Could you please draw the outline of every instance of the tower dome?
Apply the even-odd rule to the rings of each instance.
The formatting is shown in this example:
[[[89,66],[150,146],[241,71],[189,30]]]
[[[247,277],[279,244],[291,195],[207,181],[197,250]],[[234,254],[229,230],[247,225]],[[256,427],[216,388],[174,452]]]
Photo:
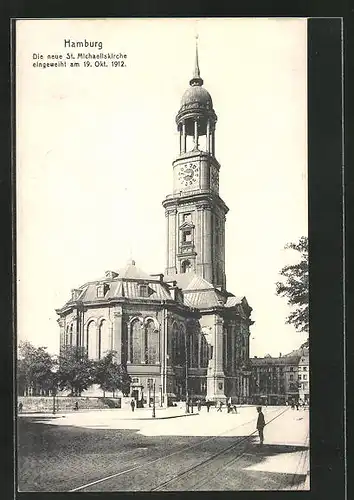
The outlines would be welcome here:
[[[187,89],[183,95],[181,101],[181,108],[188,107],[196,107],[196,106],[212,110],[213,106],[212,99],[208,91],[204,88],[200,86],[195,85]]]
[[[179,128],[185,122],[187,136],[188,135],[194,135],[194,120],[198,120],[199,134],[206,134],[207,122],[210,121],[210,124],[214,125],[217,120],[217,117],[213,108],[213,102],[210,94],[203,86],[203,80],[200,75],[198,52],[198,45],[196,44],[195,66],[193,76],[190,82],[190,86],[184,93],[181,100],[181,105],[176,117],[176,122]]]

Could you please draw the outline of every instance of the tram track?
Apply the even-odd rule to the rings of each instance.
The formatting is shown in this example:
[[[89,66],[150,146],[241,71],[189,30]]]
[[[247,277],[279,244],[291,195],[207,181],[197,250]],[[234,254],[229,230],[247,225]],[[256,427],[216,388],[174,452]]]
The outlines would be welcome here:
[[[159,491],[166,486],[185,477],[189,474],[194,473],[198,469],[208,464],[212,463],[215,459],[220,457],[226,453],[231,451],[246,442],[258,432],[254,430],[251,434],[243,437],[236,442],[195,465],[184,471],[176,475],[172,478],[160,484],[156,487],[149,490],[150,491]],[[192,488],[188,488],[188,491],[194,491],[198,488],[218,475],[220,471],[228,467],[241,458],[245,453],[244,451],[238,455],[234,456],[228,461],[215,469],[214,467],[211,474],[208,470],[203,478],[195,483]],[[287,407],[285,410],[278,414],[267,422],[267,425],[285,413],[288,409]]]
[[[254,422],[254,417],[252,419],[230,428],[218,434],[188,446],[169,454],[158,457],[148,462],[144,462],[140,464],[99,479],[72,489],[69,492],[81,491],[97,485],[104,482],[123,476],[143,468],[145,468],[174,456],[181,454],[198,447],[202,447],[203,445],[226,435],[234,430]],[[202,466],[211,462],[228,451],[236,447],[240,444],[250,439],[256,432],[256,430],[250,434],[241,438],[242,439],[213,454],[200,462],[177,474],[153,488],[144,491],[157,491],[166,486],[181,478]],[[268,421],[268,424],[280,416],[288,410],[287,408]]]

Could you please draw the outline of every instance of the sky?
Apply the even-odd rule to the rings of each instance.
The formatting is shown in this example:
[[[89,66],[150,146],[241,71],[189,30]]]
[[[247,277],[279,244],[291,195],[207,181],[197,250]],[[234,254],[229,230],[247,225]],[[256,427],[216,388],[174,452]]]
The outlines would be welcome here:
[[[181,98],[193,74],[196,33],[199,38],[199,65],[205,88],[210,92],[218,119],[216,130],[216,156],[220,164],[220,194],[230,209],[226,222],[226,262],[227,290],[238,296],[245,296],[252,309],[250,356],[285,354],[298,347],[307,337],[285,323],[290,310],[285,299],[275,295],[275,284],[279,279],[279,271],[285,264],[297,261],[293,251],[284,249],[285,244],[307,234],[307,24],[305,19],[204,18],[192,19],[21,20],[17,22],[16,57],[17,182],[17,338],[48,347],[50,353],[59,351],[59,328],[55,311],[68,300],[72,289],[103,276],[105,271],[120,269],[131,258],[148,273],[165,272],[165,216],[161,202],[172,190],[172,162],[178,154],[178,136],[175,121]],[[38,61],[47,62],[47,55],[86,52],[127,54],[125,67],[94,67],[65,67],[41,68],[32,66]],[[64,48],[64,39],[102,42],[102,49]]]

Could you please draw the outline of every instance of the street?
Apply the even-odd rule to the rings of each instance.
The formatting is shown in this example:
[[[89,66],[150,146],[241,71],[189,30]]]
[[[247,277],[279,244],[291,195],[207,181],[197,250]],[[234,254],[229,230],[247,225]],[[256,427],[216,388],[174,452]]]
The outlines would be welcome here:
[[[309,489],[309,411],[297,411],[287,407],[273,407],[263,408],[266,422],[264,446],[260,447],[256,427],[257,414],[255,406],[238,407],[238,414],[229,414],[212,409],[208,414],[204,406],[200,412],[185,416],[183,408],[160,409],[156,411],[156,419],[152,419],[150,409],[137,410],[133,413],[122,410],[93,411],[51,416],[20,416],[18,423],[18,491],[180,491],[203,490],[270,490]]]

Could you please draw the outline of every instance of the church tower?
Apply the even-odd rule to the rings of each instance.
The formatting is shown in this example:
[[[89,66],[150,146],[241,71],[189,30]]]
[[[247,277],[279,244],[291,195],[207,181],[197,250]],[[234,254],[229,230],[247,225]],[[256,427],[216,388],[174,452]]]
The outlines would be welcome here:
[[[203,80],[200,75],[198,56],[198,45],[196,45],[195,68],[189,87],[184,94],[176,118],[177,129],[179,133],[179,153],[173,164],[173,191],[163,202],[167,224],[167,258],[165,274],[171,276],[192,272],[201,277],[216,287],[226,290],[225,259],[225,222],[228,208],[219,195],[219,179],[220,165],[215,156],[215,138],[217,118],[209,92],[203,86]]]

